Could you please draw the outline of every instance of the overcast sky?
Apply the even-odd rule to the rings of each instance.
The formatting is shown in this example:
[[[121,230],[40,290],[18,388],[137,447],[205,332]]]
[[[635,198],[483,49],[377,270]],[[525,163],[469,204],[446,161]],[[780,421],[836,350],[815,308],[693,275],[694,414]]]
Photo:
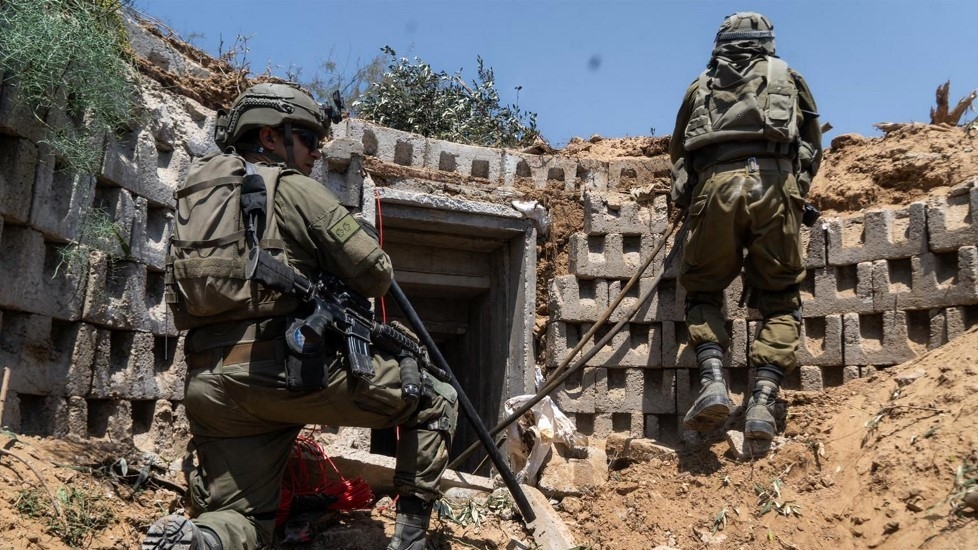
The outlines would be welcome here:
[[[467,82],[476,79],[477,55],[495,71],[496,83],[504,102],[538,114],[539,131],[554,147],[563,147],[571,137],[619,137],[670,134],[684,90],[707,63],[715,33],[725,16],[736,11],[759,11],[771,19],[775,27],[777,53],[806,78],[818,104],[822,122],[832,123],[825,145],[836,135],[855,132],[866,136],[881,135],[873,123],[928,121],[937,86],[950,79],[951,105],[978,86],[978,62],[975,57],[978,28],[978,0],[789,0],[745,2],[693,0],[354,0],[134,0],[138,11],[157,19],[195,45],[213,55],[230,46],[238,35],[247,36],[248,58],[255,73],[271,66],[275,74],[283,77],[290,66],[302,68],[304,77],[312,74],[328,58],[351,68],[368,63],[388,44],[402,57],[417,58],[451,74],[460,69]],[[976,118],[972,111],[964,120]]]

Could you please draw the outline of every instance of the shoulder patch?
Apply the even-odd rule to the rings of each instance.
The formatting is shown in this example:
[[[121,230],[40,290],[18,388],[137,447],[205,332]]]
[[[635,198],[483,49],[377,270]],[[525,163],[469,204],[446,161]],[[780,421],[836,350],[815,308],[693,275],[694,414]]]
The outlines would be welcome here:
[[[329,234],[333,236],[339,243],[344,244],[357,232],[361,230],[360,226],[351,214],[347,214],[328,229]]]

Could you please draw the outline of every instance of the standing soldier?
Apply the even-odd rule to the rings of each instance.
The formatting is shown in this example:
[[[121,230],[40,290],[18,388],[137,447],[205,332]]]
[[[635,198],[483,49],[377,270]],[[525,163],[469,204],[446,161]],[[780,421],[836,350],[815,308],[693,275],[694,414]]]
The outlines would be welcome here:
[[[751,289],[749,305],[758,309],[764,320],[750,350],[749,363],[756,368],[756,380],[746,409],[745,438],[756,441],[771,441],[776,429],[772,406],[785,374],[795,368],[802,315],[799,285],[805,278],[799,230],[806,210],[805,198],[822,157],[821,134],[815,102],[802,76],[775,55],[773,24],[761,14],[748,12],[729,15],[719,27],[708,68],[687,88],[669,146],[675,174],[673,197],[679,206],[688,208],[689,231],[679,279],[686,292],[686,319],[690,345],[695,347],[701,383],[700,393],[683,420],[684,428],[705,433],[725,422],[733,406],[722,373],[723,356],[731,344],[722,311],[724,290],[745,269],[745,288]]]
[[[178,329],[189,329],[184,342],[188,367],[185,403],[199,465],[190,475],[189,497],[199,515],[192,521],[180,515],[165,516],[150,527],[142,549],[255,550],[271,543],[283,476],[295,439],[306,424],[376,428],[400,427],[394,482],[399,494],[395,531],[388,550],[423,550],[433,501],[437,499],[457,416],[456,394],[450,385],[422,375],[427,389],[419,400],[403,396],[399,360],[377,351],[365,363],[372,376],[350,367],[340,338],[327,333],[321,346],[302,346],[300,354],[286,340],[287,326],[311,313],[297,298],[266,288],[248,276],[249,259],[268,254],[285,269],[311,280],[326,272],[363,296],[382,297],[391,285],[393,273],[389,257],[324,186],[309,177],[330,124],[323,108],[295,85],[258,83],[239,95],[228,112],[219,111],[214,140],[222,151],[196,160],[177,196],[176,222],[168,256],[167,299]]]

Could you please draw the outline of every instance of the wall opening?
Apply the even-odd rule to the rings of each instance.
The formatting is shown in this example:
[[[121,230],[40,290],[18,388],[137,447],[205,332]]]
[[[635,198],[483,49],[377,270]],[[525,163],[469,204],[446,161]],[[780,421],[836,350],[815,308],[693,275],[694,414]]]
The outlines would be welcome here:
[[[458,210],[392,202],[383,205],[384,248],[392,258],[397,283],[423,322],[486,428],[491,430],[502,417],[502,403],[509,397],[532,391],[526,384],[533,379],[532,334],[536,255],[535,242],[527,243],[532,227],[527,219],[467,211],[465,202],[452,203]],[[451,454],[453,460],[463,450],[480,439],[460,406],[457,430]],[[393,456],[396,443],[393,430],[376,430],[371,436],[371,452]],[[379,318],[386,310],[386,320],[408,321],[389,296],[377,309]],[[472,472],[485,457],[483,450],[469,456],[459,469]]]

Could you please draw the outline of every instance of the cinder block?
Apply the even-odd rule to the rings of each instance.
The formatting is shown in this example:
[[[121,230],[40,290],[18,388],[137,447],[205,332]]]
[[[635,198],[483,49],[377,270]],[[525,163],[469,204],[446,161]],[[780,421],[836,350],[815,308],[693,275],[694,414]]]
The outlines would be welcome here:
[[[163,396],[156,378],[156,356],[154,352],[155,342],[153,335],[143,332],[121,331],[110,330],[102,333],[103,346],[106,340],[109,350],[107,362],[96,362],[92,378],[92,396],[132,399],[156,399]]]
[[[946,253],[925,253],[907,260],[874,262],[875,309],[879,311],[894,309],[920,309],[941,308],[978,303],[978,250],[974,244]]]
[[[19,93],[15,77],[5,80],[0,78],[0,133],[22,137],[36,143],[42,140],[45,134],[45,128],[39,123],[29,107]],[[0,72],[0,77],[4,76]]]
[[[629,199],[627,195],[611,192],[589,192],[584,194],[584,233],[590,236],[618,233],[624,236],[636,236],[646,234],[664,234],[668,223],[667,212],[668,205],[664,196],[657,198],[652,207],[643,206]]]
[[[805,391],[822,391],[824,386],[821,368],[817,366],[801,365],[798,369],[800,377],[800,390]]]
[[[38,149],[40,159],[35,177],[30,217],[31,225],[48,235],[58,236],[58,240],[69,241],[77,239],[82,231],[82,221],[93,203],[95,195],[95,178],[89,175],[73,174],[56,165],[53,154],[49,146],[41,144]]]
[[[641,409],[643,413],[652,414],[677,414],[676,404],[677,394],[676,369],[646,369],[642,371],[644,379],[644,386],[640,394],[642,398]]]
[[[0,218],[5,218],[11,223],[28,224],[32,203],[34,181],[38,163],[36,146],[26,139],[8,135],[0,134]]]
[[[807,317],[803,319],[800,341],[796,356],[799,364],[822,367],[840,365],[844,363],[843,346],[843,324],[841,315],[831,315],[824,317]]]
[[[579,279],[573,275],[561,275],[554,278],[550,284],[549,293],[549,306],[552,319],[571,322],[594,322],[605,312],[609,304],[609,282],[605,279]]]
[[[803,307],[802,314],[806,317],[822,317],[835,314],[851,313],[869,313],[875,311],[874,302],[874,267],[872,262],[862,262],[856,265],[832,266],[812,270],[809,277],[801,286],[800,291]]]
[[[846,265],[885,259],[904,258],[927,251],[926,205],[919,201],[899,210],[888,209],[869,211],[862,215],[848,218],[835,218],[827,220],[828,258],[828,265]]]
[[[594,414],[597,408],[597,378],[600,374],[597,369],[584,367],[577,371],[567,378],[562,386],[553,392],[552,396],[560,410],[566,413],[575,413]]]
[[[608,190],[615,191],[624,190],[645,183],[649,183],[658,179],[666,181],[669,177],[671,165],[669,160],[663,156],[656,157],[642,157],[620,158],[609,161],[608,166],[609,177],[608,182]]]
[[[58,319],[73,320],[79,318],[86,281],[83,271],[87,267],[82,264],[63,265],[59,252],[63,246],[45,242],[41,233],[26,226],[4,226],[3,239],[0,243],[0,255],[3,259],[0,266],[0,307],[45,315]]]
[[[62,437],[68,436],[79,439],[84,439],[88,437],[88,404],[85,398],[78,396],[70,396],[65,399],[67,410],[67,423],[62,428],[65,433],[58,436]]]
[[[967,183],[956,187],[945,197],[932,197],[927,203],[927,214],[930,250],[934,252],[949,252],[964,246],[974,245],[978,240],[978,226],[975,222],[978,217],[978,180],[973,180]]]
[[[577,159],[547,155],[536,155],[520,153],[504,149],[502,160],[502,187],[512,189],[528,181],[535,189],[544,189],[554,187],[568,192],[607,189],[607,163],[586,159]]]
[[[145,301],[147,271],[145,265],[123,260],[111,260],[106,253],[96,250],[90,254],[88,283],[83,312],[83,319],[87,322],[111,328],[148,331],[152,328]]]
[[[814,227],[801,226],[800,231],[802,246],[804,253],[803,264],[805,268],[809,269],[827,266],[826,234],[826,222],[821,220],[816,223]]]
[[[501,149],[460,144],[436,139],[428,139],[424,157],[424,167],[429,170],[455,173],[463,176],[483,179],[495,186],[502,185],[503,150]]]
[[[623,367],[654,368],[662,368],[661,348],[662,344],[661,324],[627,323],[622,327],[621,331],[627,333],[624,344],[623,353],[614,355],[608,364]]]
[[[668,321],[684,322],[685,316],[685,305],[686,293],[676,278],[664,275],[658,279],[658,283],[653,290],[652,286],[656,281],[656,277],[642,277],[636,286],[622,302],[622,306],[621,315],[632,310],[638,303],[638,298],[650,293],[650,296],[636,312],[634,320],[645,322]],[[653,262],[650,271],[654,272],[657,263]]]
[[[135,197],[133,204],[133,211],[131,235],[130,241],[131,247],[130,254],[133,259],[145,264],[150,268],[157,271],[164,271],[167,244],[171,231],[174,212],[172,208],[151,206],[145,197]]]
[[[422,136],[410,133],[378,126],[360,119],[348,119],[345,137],[360,141],[363,145],[365,155],[375,157],[384,162],[416,168],[423,168],[428,139]]]
[[[917,357],[909,343],[906,312],[900,311],[888,311],[880,314],[861,315],[854,313],[845,314],[843,320],[845,360],[847,364],[884,366],[898,364]]]
[[[571,236],[569,243],[569,271],[581,278],[607,278],[630,279],[652,254],[658,236],[647,234],[627,237],[619,234],[588,236],[582,233],[577,233]]]

